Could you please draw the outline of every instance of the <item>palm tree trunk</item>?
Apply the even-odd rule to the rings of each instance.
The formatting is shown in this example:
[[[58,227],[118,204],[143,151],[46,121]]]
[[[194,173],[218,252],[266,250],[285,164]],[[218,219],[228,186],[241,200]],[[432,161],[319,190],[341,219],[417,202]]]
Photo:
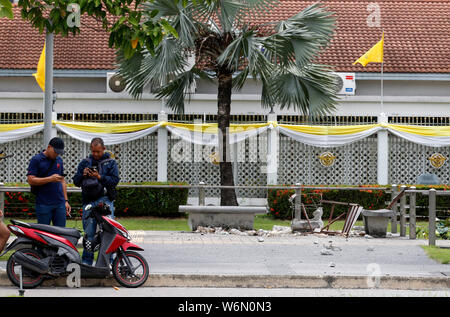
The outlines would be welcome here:
[[[229,146],[228,132],[230,124],[231,101],[232,89],[232,73],[222,68],[218,73],[218,122],[219,134],[220,174],[221,185],[228,186],[234,186],[234,182],[230,151]],[[221,189],[221,206],[238,206],[235,189]]]

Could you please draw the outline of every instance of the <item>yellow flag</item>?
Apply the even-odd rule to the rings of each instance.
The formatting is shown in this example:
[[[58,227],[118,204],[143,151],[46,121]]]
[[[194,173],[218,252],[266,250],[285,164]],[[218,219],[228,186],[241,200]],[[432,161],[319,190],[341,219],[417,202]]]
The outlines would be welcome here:
[[[41,53],[39,61],[37,67],[37,72],[33,74],[37,82],[43,91],[45,91],[45,45],[44,43],[44,47]]]
[[[383,54],[384,36],[384,32],[382,35],[382,39],[376,44],[373,47],[357,60],[352,64],[354,65],[358,63],[359,63],[365,67],[369,62],[382,63],[383,61]]]

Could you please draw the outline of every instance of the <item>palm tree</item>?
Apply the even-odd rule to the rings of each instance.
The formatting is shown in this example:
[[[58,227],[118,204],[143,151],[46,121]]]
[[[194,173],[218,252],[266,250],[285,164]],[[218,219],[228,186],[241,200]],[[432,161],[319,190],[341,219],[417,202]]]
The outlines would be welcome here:
[[[176,31],[166,36],[153,53],[145,49],[145,39],[141,39],[134,55],[126,60],[119,51],[118,58],[119,63],[118,72],[125,80],[128,85],[127,91],[135,98],[139,98],[145,85],[152,84],[161,85],[156,94],[158,98],[165,98],[167,106],[179,113],[184,112],[184,102],[189,96],[188,87],[199,77],[214,80],[218,87],[217,118],[220,135],[219,146],[221,185],[234,185],[231,161],[227,160],[229,148],[226,139],[227,129],[230,125],[230,114],[232,90],[240,90],[249,76],[259,80],[262,84],[262,107],[267,108],[277,105],[282,109],[292,107],[300,113],[309,115],[329,113],[335,109],[335,78],[329,66],[314,64],[313,61],[332,39],[335,21],[331,14],[318,4],[312,5],[287,20],[258,25],[254,22],[276,10],[279,3],[275,0],[217,0],[188,2],[167,0],[154,0],[143,5],[143,12],[159,12],[157,16],[146,15],[148,19],[165,18]],[[221,189],[221,205],[237,205],[235,190]],[[189,65],[187,59],[194,54],[195,58],[195,65]]]

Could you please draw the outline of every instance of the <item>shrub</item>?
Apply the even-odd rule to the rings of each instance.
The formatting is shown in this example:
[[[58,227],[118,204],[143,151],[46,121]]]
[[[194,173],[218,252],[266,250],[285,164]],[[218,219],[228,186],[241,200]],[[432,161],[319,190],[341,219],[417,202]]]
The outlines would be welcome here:
[[[437,221],[436,226],[436,237],[440,239],[446,240],[450,240],[450,216],[449,218]],[[420,238],[428,239],[429,233],[429,228],[427,227],[422,227],[420,226],[416,228],[416,235]]]
[[[382,209],[386,208],[391,199],[391,194],[381,190],[363,189],[366,187],[385,187],[377,185],[363,185],[360,190],[324,189],[309,189],[303,188],[301,198],[309,217],[312,217],[312,213],[319,205],[320,196],[325,200],[360,204],[364,209],[371,210]],[[293,213],[293,209],[289,201],[290,196],[295,193],[295,189],[269,189],[268,194],[268,198],[269,214],[276,219],[292,219]],[[446,212],[450,209],[450,196],[437,196],[437,216],[444,217]],[[418,194],[416,197],[417,215],[428,215],[428,196]],[[416,189],[421,190],[433,188],[437,190],[449,190],[450,186],[434,186],[416,185]],[[348,206],[336,205],[333,214],[333,218],[348,210]],[[322,218],[328,218],[331,211],[331,204],[322,204],[324,212]],[[342,188],[347,186],[338,186]]]
[[[179,205],[185,205],[187,202],[189,188],[139,188],[132,187],[134,188],[118,188],[118,195],[115,206],[115,214],[119,216],[144,216],[167,217],[179,217],[183,215],[178,212]],[[182,183],[138,183],[132,185],[182,185]]]
[[[361,205],[366,209],[380,209],[385,207],[385,202],[387,197],[383,190],[364,190],[362,186],[362,190],[346,190],[314,189],[302,189],[302,195],[301,200],[304,205],[309,217],[312,217],[312,213],[320,204],[320,196],[324,200],[362,204]],[[293,213],[293,209],[289,201],[289,197],[296,192],[293,190],[269,190],[268,197],[269,213],[273,218],[280,219],[292,219]],[[348,206],[336,205],[333,212],[333,217],[337,216],[348,210]],[[331,210],[331,204],[322,203],[324,213],[321,218],[325,218],[329,217]]]
[[[129,188],[117,187],[118,195],[115,204],[115,215],[125,217],[145,216],[168,217],[178,217],[183,215],[178,212],[178,206],[186,204],[188,196],[189,188]],[[35,218],[35,196],[29,192],[5,192],[5,217]],[[72,216],[77,217],[82,216],[82,198],[81,193],[69,193],[69,202],[72,208]],[[151,183],[129,183],[126,185],[183,185],[183,183],[160,183],[155,182]],[[7,187],[13,186],[22,187],[28,186],[22,182],[21,183],[6,184]]]

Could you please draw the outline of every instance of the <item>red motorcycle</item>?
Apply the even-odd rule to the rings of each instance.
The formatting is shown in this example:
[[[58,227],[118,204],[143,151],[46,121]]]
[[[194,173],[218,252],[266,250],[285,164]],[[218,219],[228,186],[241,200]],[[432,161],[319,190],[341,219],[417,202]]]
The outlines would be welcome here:
[[[41,224],[27,223],[11,219],[12,224],[8,225],[9,230],[18,237],[12,243],[8,245],[2,255],[11,250],[16,250],[7,261],[7,274],[12,284],[26,288],[34,288],[42,284],[45,279],[67,276],[73,271],[74,264],[79,265],[81,278],[102,278],[109,277],[111,272],[116,280],[123,286],[133,288],[143,285],[147,280],[149,273],[149,267],[147,262],[141,254],[132,250],[142,251],[142,248],[130,242],[131,238],[130,234],[121,224],[107,216],[110,212],[109,208],[105,203],[97,206],[88,205],[85,210],[90,210],[90,217],[95,217],[99,228],[92,242],[83,237],[83,246],[92,252],[99,250],[95,267],[81,263],[81,258],[76,246],[81,236],[80,230],[73,228],[65,228]],[[112,266],[109,265],[111,254],[115,254]]]

